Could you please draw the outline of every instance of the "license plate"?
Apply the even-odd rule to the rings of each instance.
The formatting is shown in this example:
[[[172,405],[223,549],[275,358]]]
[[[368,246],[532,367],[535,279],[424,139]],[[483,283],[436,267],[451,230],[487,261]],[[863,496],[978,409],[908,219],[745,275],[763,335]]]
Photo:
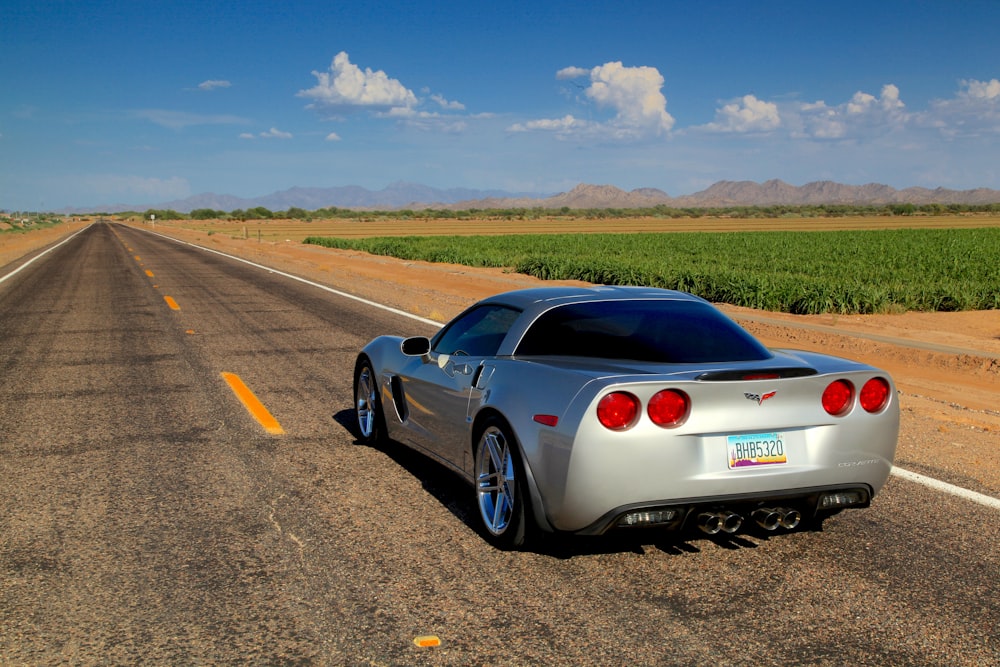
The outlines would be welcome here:
[[[783,433],[771,433],[763,433],[732,435],[727,437],[729,469],[734,469],[754,466],[783,464],[788,463],[785,448],[786,439]]]

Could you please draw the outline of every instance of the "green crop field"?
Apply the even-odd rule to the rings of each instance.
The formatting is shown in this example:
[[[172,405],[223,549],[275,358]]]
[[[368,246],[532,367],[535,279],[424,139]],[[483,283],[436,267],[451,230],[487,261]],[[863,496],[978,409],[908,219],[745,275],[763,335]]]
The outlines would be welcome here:
[[[685,290],[712,301],[767,310],[805,314],[975,310],[1000,309],[1000,227],[935,229],[878,229],[839,231],[790,231],[633,233],[527,234],[467,236],[401,236],[360,238],[308,236],[304,242],[414,260],[503,268],[547,279],[574,279],[603,284],[643,285]]]

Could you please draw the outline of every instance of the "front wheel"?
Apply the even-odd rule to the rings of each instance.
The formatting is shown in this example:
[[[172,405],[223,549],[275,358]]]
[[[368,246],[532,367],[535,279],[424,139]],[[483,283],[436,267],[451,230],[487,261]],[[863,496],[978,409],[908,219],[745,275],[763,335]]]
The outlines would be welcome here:
[[[506,549],[522,547],[526,544],[531,527],[530,500],[523,469],[515,441],[509,426],[503,420],[492,416],[486,422],[480,432],[475,451],[476,492],[480,517],[488,539],[496,546]]]
[[[365,357],[361,357],[356,364],[354,384],[355,408],[360,442],[369,445],[378,445],[386,440],[386,428],[379,390],[378,380],[370,361]]]

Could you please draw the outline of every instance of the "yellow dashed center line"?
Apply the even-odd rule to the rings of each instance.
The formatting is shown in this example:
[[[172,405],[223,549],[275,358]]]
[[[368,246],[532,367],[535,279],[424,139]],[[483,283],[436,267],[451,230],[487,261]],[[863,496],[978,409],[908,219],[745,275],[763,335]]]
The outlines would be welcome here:
[[[255,395],[243,382],[238,376],[232,373],[224,372],[220,374],[236,396],[256,421],[270,434],[284,434],[284,430],[280,424],[271,414]],[[164,300],[172,310],[180,310],[178,303],[170,296],[164,296]],[[155,273],[148,269],[144,271],[148,277],[153,278]],[[142,258],[138,255],[134,255],[134,259],[141,264]],[[188,329],[186,334],[195,334],[194,330]],[[132,248],[126,246],[128,251],[133,252]],[[154,289],[160,286],[153,285]]]
[[[269,434],[284,434],[283,428],[252,392],[237,375],[222,371],[221,375],[237,397],[251,414],[264,428]]]

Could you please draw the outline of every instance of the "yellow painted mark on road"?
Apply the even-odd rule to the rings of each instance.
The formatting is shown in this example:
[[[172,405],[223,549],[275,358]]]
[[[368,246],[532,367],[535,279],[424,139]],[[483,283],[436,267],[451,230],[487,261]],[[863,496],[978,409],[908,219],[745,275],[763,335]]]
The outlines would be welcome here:
[[[237,397],[251,414],[264,428],[270,434],[283,434],[284,430],[278,422],[247,386],[243,382],[238,376],[232,373],[222,372],[221,375]]]
[[[146,270],[145,272],[148,277],[154,277],[154,275],[152,271],[150,270]]]
[[[418,636],[414,638],[414,644],[420,647],[433,647],[440,646],[441,642],[438,636],[427,635],[425,636]]]
[[[170,308],[174,310],[180,310],[180,308],[176,301],[172,297],[168,296],[164,296],[164,299]]]
[[[137,262],[141,262],[141,260],[140,256],[137,255],[134,257]]]

